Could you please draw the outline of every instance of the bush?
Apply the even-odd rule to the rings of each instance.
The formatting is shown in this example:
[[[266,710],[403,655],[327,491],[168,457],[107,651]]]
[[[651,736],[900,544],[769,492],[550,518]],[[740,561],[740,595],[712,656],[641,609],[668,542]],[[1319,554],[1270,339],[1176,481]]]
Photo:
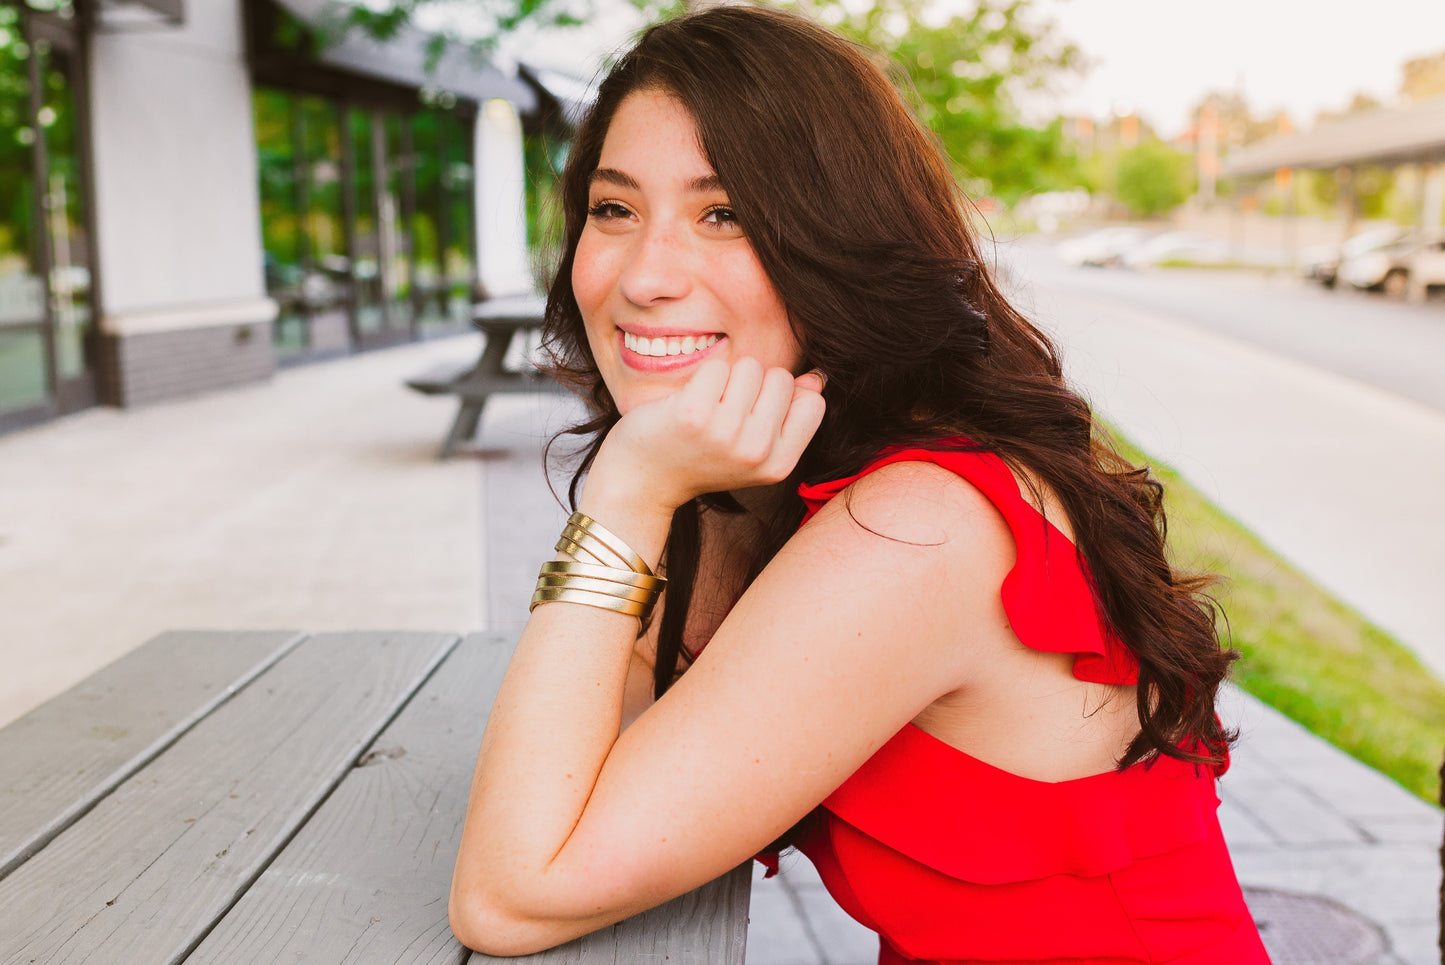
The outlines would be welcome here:
[[[1152,217],[1168,212],[1185,201],[1195,191],[1195,177],[1192,157],[1159,140],[1146,140],[1118,155],[1114,189],[1115,196],[1136,216]]]

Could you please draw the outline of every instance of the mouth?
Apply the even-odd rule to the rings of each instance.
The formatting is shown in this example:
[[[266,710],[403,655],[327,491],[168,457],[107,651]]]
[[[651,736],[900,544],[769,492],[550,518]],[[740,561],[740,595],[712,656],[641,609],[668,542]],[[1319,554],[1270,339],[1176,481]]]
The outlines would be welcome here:
[[[631,368],[647,371],[659,371],[675,369],[693,364],[710,355],[727,336],[720,333],[645,336],[624,330],[619,330],[622,360]]]

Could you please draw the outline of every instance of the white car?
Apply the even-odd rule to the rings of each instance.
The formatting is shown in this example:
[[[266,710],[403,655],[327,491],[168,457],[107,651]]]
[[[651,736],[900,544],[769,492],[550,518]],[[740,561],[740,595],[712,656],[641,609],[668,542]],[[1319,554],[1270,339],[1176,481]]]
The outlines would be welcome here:
[[[1367,290],[1381,290],[1391,297],[1403,297],[1419,284],[1445,284],[1445,280],[1435,279],[1432,254],[1445,244],[1445,236],[1438,231],[1423,235],[1417,234],[1406,237],[1393,244],[1371,250],[1342,261],[1338,270],[1339,278],[1356,288]],[[1422,274],[1417,281],[1412,282],[1411,269],[1418,253]]]
[[[1083,236],[1060,242],[1055,248],[1056,253],[1067,266],[1103,266],[1120,264],[1124,253],[1145,241],[1149,234],[1142,229],[1129,226],[1116,226],[1102,229]]]
[[[1160,234],[1141,243],[1123,253],[1120,260],[1124,267],[1136,269],[1167,263],[1185,263],[1199,265],[1220,265],[1229,262],[1231,258],[1229,242],[1191,232],[1172,231]]]
[[[1445,286],[1445,238],[1437,238],[1422,245],[1411,254],[1406,264],[1407,279],[1406,294],[1410,300],[1424,302],[1432,286]]]
[[[1299,270],[1306,278],[1317,281],[1329,289],[1335,286],[1341,261],[1353,258],[1393,245],[1405,235],[1402,229],[1392,226],[1365,231],[1348,239],[1342,244],[1330,244],[1311,246],[1300,253]]]

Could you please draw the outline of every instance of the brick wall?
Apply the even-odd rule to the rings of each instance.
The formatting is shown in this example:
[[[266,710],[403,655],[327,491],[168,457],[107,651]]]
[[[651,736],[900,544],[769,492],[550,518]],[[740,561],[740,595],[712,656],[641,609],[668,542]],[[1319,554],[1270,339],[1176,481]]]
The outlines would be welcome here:
[[[267,379],[276,371],[269,323],[250,323],[110,337],[105,359],[106,383],[113,392],[111,401],[129,407]]]

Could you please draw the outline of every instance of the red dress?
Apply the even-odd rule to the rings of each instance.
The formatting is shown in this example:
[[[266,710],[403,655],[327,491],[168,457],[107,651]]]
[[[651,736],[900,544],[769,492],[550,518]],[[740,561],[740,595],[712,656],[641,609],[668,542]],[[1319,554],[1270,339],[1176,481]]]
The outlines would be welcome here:
[[[909,723],[822,803],[799,844],[842,909],[881,935],[880,965],[1061,962],[1255,965],[1269,961],[1242,896],[1219,826],[1213,771],[1169,758],[1060,783],[1036,781],[993,768]],[[1034,650],[1075,653],[1074,676],[1080,680],[1131,685],[1137,681],[1137,660],[1123,644],[1101,627],[1088,581],[1072,543],[1025,500],[1004,461],[990,453],[909,449],[888,451],[856,476],[799,489],[811,515],[860,476],[896,461],[927,461],[952,470],[981,491],[1002,514],[1017,544],[1016,563],[1001,585],[1002,601],[1018,639]]]

